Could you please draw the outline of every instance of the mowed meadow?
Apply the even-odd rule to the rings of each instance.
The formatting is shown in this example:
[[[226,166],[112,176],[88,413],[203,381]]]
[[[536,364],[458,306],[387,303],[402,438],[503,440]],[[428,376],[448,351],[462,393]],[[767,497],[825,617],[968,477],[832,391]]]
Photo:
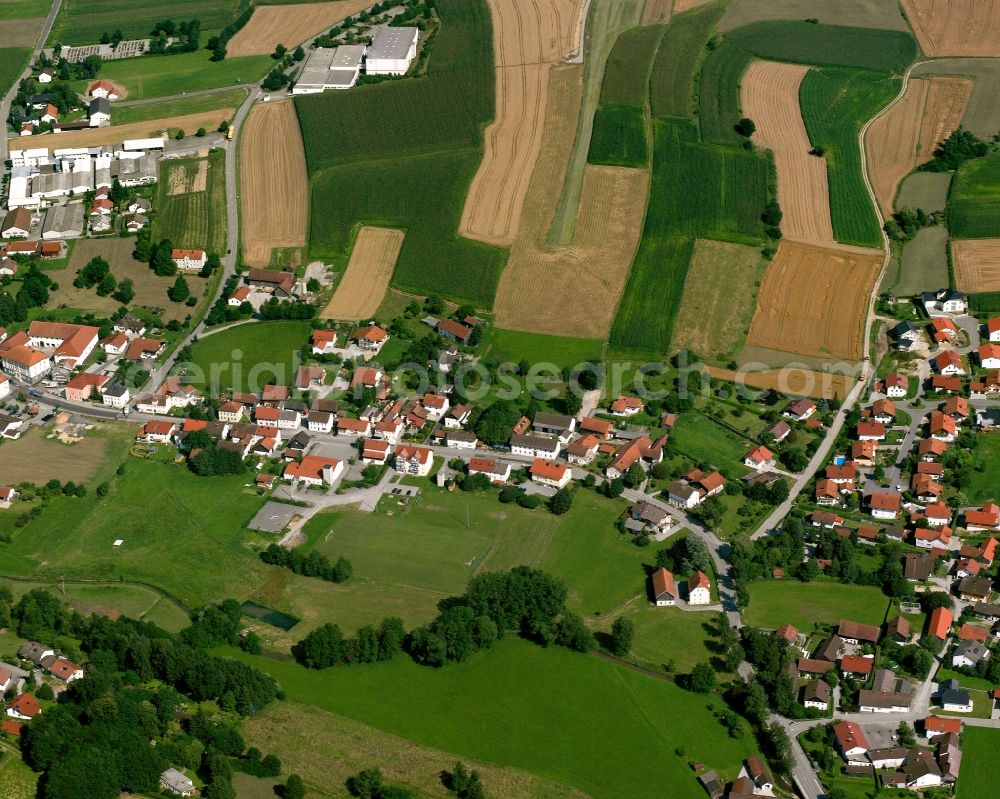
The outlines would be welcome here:
[[[310,253],[317,258],[346,252],[353,228],[360,223],[400,228],[407,231],[392,283],[397,288],[422,294],[436,293],[490,308],[506,253],[502,249],[458,238],[457,233],[465,197],[483,155],[483,128],[493,115],[494,74],[490,16],[485,0],[442,0],[436,4],[441,23],[424,76],[295,99],[311,182],[310,223]]]

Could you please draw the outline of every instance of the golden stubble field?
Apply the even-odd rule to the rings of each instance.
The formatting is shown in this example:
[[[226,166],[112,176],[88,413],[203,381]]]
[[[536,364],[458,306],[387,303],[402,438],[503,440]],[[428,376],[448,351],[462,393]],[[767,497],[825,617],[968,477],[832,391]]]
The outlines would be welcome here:
[[[841,246],[825,247],[783,240],[759,290],[757,307],[747,341],[748,345],[821,358],[859,359],[863,353],[863,334],[870,296],[883,264],[882,251]]]
[[[52,134],[47,134],[40,136],[16,137],[9,140],[10,149],[37,147],[60,148],[76,148],[115,144],[128,140],[167,134],[168,130],[181,129],[190,137],[198,128],[204,128],[208,131],[216,131],[222,121],[232,119],[235,108],[223,109],[171,117],[162,119]]]
[[[551,245],[546,239],[567,168],[579,111],[581,71],[576,65],[551,69],[548,106],[539,158],[525,200],[522,223],[501,278],[495,302],[495,323],[501,328],[582,338],[607,338],[613,314],[622,293],[638,245],[645,208],[649,175],[647,170],[587,165],[574,240],[570,245]]]
[[[404,239],[404,231],[396,229],[362,226],[359,231],[345,273],[332,298],[321,314],[320,318],[353,321],[367,320],[374,316],[382,301],[395,268],[398,255]]]
[[[483,160],[470,186],[459,227],[460,235],[499,246],[510,246],[517,236],[529,183],[538,160],[549,97],[549,71],[577,48],[578,22],[583,0],[490,0],[496,73],[496,116],[485,132]]]
[[[959,289],[969,293],[1000,291],[1000,239],[969,239],[965,240],[953,240],[951,244],[956,283]]]
[[[755,61],[748,69],[741,82],[741,103],[744,114],[755,122],[756,130],[753,139],[757,144],[772,150],[776,167],[778,199],[783,213],[782,229],[786,238],[816,244],[834,244],[830,210],[826,160],[809,154],[811,145],[801,116],[798,97],[801,81],[809,70],[808,66],[762,61]]]
[[[280,247],[300,247],[305,245],[308,219],[308,180],[304,151],[297,117],[291,100],[255,105],[244,126],[240,145],[240,206],[242,221],[243,255],[246,263],[254,267],[266,266],[270,261],[272,249]]]
[[[258,6],[247,24],[231,38],[226,47],[227,57],[234,57],[271,54],[279,43],[284,45],[290,50],[316,35],[324,32],[347,17],[359,12],[373,5],[369,0],[335,0],[331,2]]]
[[[900,0],[923,52],[930,57],[949,56],[1000,56],[1000,0]]]
[[[973,80],[956,77],[935,77],[930,79],[911,79],[898,103],[871,124],[865,138],[865,148],[870,178],[883,216],[888,217],[892,212],[895,195],[900,181],[918,166],[932,159],[935,148],[960,124],[973,88]]]

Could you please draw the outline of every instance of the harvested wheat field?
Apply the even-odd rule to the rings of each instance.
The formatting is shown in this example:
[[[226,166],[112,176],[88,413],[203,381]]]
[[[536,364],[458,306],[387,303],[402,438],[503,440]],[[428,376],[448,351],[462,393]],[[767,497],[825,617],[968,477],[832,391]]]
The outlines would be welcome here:
[[[641,21],[641,25],[655,25],[668,23],[672,15],[674,4],[674,0],[646,0],[643,9],[643,13]]]
[[[832,399],[840,399],[846,396],[854,379],[841,374],[819,372],[804,368],[792,367],[756,372],[737,372],[708,365],[707,370],[713,378],[761,389],[773,389],[785,394]]]
[[[1000,0],[902,0],[902,4],[923,52],[930,57],[947,56],[1000,56]]]
[[[495,119],[486,130],[483,160],[471,184],[458,231],[465,237],[500,246],[510,246],[516,236],[529,183],[538,157],[548,101],[549,70],[576,49],[581,0],[490,0],[496,70],[496,102]]]
[[[911,79],[903,96],[891,109],[872,123],[865,138],[866,155],[870,177],[883,216],[887,217],[892,213],[894,200],[899,182],[915,168],[931,159],[935,149],[960,123],[973,87],[973,80],[955,77],[936,77],[929,79]]]
[[[748,69],[741,82],[741,103],[744,114],[756,123],[756,132],[753,137],[756,143],[773,151],[777,176],[778,199],[783,213],[782,228],[785,238],[818,244],[834,244],[825,158],[809,155],[811,145],[801,116],[799,104],[799,86],[811,67],[756,60]]]
[[[8,143],[11,149],[31,147],[66,148],[77,148],[120,143],[126,140],[149,137],[164,134],[169,130],[181,129],[190,135],[200,128],[212,131],[216,130],[221,122],[232,118],[235,108],[228,108],[155,120],[74,131],[38,136],[11,138]]]
[[[194,192],[205,191],[207,184],[207,177],[208,163],[206,158],[193,163],[183,164],[172,164],[168,170],[167,183],[167,195],[172,196]]]
[[[365,0],[336,0],[331,2],[257,6],[248,23],[230,39],[226,48],[227,57],[271,54],[279,43],[290,49],[327,30],[347,17],[373,5]]]
[[[354,321],[371,318],[380,306],[393,273],[405,233],[397,229],[362,226],[358,234],[345,273],[332,298],[321,314],[321,318]]]
[[[243,129],[240,151],[240,188],[244,261],[251,266],[258,267],[268,265],[273,248],[301,247],[305,245],[308,214],[308,182],[304,151],[297,117],[292,103],[288,101],[255,105]]]
[[[4,47],[35,47],[38,41],[39,35],[45,21],[45,16],[31,19],[18,19],[0,20],[0,40]]]
[[[971,293],[1000,291],[1000,239],[952,240],[952,262],[954,267],[956,283],[960,290]]]
[[[758,303],[747,341],[748,345],[818,357],[856,359],[862,357],[862,339],[870,295],[883,263],[883,255],[880,251],[845,247],[824,247],[783,240],[774,259],[768,268],[758,295]]]

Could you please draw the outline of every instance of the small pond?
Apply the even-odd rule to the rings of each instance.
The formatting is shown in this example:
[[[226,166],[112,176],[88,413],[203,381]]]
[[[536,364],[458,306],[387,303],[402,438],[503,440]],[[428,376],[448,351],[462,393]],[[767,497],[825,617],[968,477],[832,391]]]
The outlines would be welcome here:
[[[289,630],[299,623],[299,619],[293,617],[269,607],[257,603],[252,601],[245,601],[241,607],[241,612],[245,615],[264,622],[285,631]]]

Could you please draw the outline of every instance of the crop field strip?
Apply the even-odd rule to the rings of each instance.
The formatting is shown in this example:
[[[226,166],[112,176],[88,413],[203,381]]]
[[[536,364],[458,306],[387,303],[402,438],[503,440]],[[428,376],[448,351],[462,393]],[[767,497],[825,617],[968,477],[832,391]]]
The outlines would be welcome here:
[[[238,0],[172,0],[168,5],[158,0],[72,0],[63,3],[49,38],[49,44],[56,42],[73,45],[97,43],[103,33],[121,30],[126,39],[145,38],[156,22],[168,17],[175,20],[199,19],[203,38],[207,39],[206,32],[221,30],[236,17]]]
[[[282,247],[302,247],[306,242],[308,211],[308,180],[304,150],[294,107],[290,101],[254,105],[241,132],[239,155],[241,230],[244,261],[253,268],[270,264],[272,249]]]
[[[904,8],[923,51],[929,56],[1000,56],[1000,3],[995,0],[901,0]]]
[[[797,368],[784,367],[780,369],[759,371],[745,371],[737,372],[719,367],[707,366],[708,373],[714,378],[731,382],[738,381],[744,385],[762,389],[772,389],[791,395],[844,399],[854,381],[841,374],[818,372],[805,367]]]
[[[964,114],[974,81],[962,78],[935,77],[930,79],[911,79],[901,100],[871,125],[865,139],[869,175],[883,216],[887,218],[892,214],[894,200],[900,181],[918,166],[930,160],[937,145],[947,138],[958,125]]]
[[[960,290],[971,293],[1000,291],[1000,239],[965,239],[951,241],[952,256],[956,285]]]
[[[329,303],[320,315],[320,318],[356,321],[369,319],[374,315],[382,301],[396,265],[398,255],[404,239],[404,232],[400,230],[363,226],[359,231],[344,275]]]
[[[645,0],[641,22],[642,25],[660,25],[668,23],[672,16],[675,0]]]
[[[756,143],[772,151],[776,167],[778,200],[783,213],[782,230],[787,238],[809,243],[826,245],[834,243],[825,158],[809,155],[810,142],[799,108],[800,85],[810,69],[805,66],[756,60],[748,69],[741,83],[741,103],[744,113],[756,123],[757,129],[753,138]]]
[[[828,358],[859,359],[862,353],[862,338],[870,294],[881,268],[883,256],[882,251],[835,247],[824,247],[783,240],[768,270],[758,296],[758,308],[751,326],[747,344],[791,353]]]
[[[988,139],[1000,129],[1000,103],[995,102],[1000,90],[1000,58],[978,58],[968,57],[937,59],[916,65],[911,74],[911,79],[918,77],[951,76],[967,78],[974,81],[972,92],[967,104],[966,111],[961,121],[962,127],[983,139]]]
[[[392,285],[419,294],[435,293],[491,308],[505,254],[501,249],[456,237],[463,204],[473,177],[482,160],[482,130],[493,114],[495,72],[492,61],[492,32],[485,0],[441,0],[436,8],[443,21],[425,77],[357,87],[349,92],[332,92],[295,99],[310,177],[310,253],[317,258],[346,252],[353,229],[359,222],[407,230]],[[400,128],[400,119],[408,120],[405,129]]]
[[[216,150],[209,153],[205,188],[201,191],[189,191],[182,194],[170,194],[169,176],[170,170],[181,164],[197,164],[199,161],[168,161],[161,165],[161,179],[158,185],[156,207],[157,211],[153,224],[153,233],[155,238],[169,238],[174,247],[202,249],[221,254],[226,250],[226,210],[225,155],[223,150]]]
[[[909,31],[909,26],[896,4],[882,0],[825,0],[821,3],[811,0],[731,0],[718,29],[724,33],[755,22],[781,20],[801,20],[815,17],[821,24],[848,24],[862,28]]]
[[[693,114],[693,94],[696,73],[707,42],[722,13],[722,6],[717,4],[690,11],[672,20],[661,41],[650,80],[650,106],[653,117],[676,117],[691,118]]]
[[[948,263],[948,230],[943,224],[921,229],[912,239],[903,245],[898,270],[898,277],[892,285],[886,283],[882,284],[898,296],[910,296],[927,291],[932,291],[949,284]],[[886,282],[888,279],[891,270],[887,270]],[[956,264],[956,277],[958,269]]]
[[[333,2],[303,3],[290,6],[257,6],[248,22],[226,43],[227,58],[252,55],[271,54],[279,42],[291,49],[347,18],[371,6],[371,0],[333,0]]]
[[[1000,238],[1000,154],[994,154],[968,161],[960,167],[952,181],[948,205],[948,224],[952,237],[956,239],[973,238]]]
[[[496,107],[494,121],[486,128],[483,160],[470,187],[464,206],[459,233],[468,238],[500,246],[509,246],[516,236],[526,193],[539,152],[548,96],[549,69],[564,59],[575,45],[575,31],[581,10],[580,0],[518,0],[503,2],[490,0],[496,75]]]

